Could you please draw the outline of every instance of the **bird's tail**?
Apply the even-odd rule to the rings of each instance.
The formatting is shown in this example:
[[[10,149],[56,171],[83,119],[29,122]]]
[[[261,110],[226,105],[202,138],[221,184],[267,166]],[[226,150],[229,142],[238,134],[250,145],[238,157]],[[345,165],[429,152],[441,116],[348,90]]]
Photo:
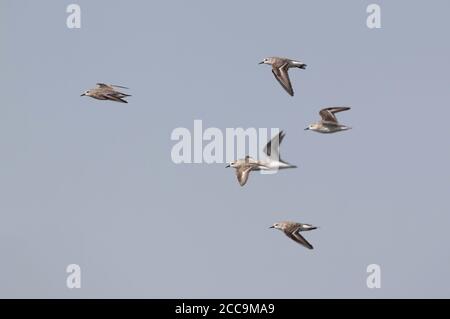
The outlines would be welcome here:
[[[298,168],[297,167],[296,165],[293,165],[285,161],[280,158],[279,161],[282,163],[286,165],[287,166],[281,166],[280,169],[294,168]]]
[[[292,61],[292,64],[290,64],[298,68],[302,69],[306,69],[307,65],[299,61]]]
[[[280,167],[280,169],[297,168],[297,167],[298,166],[294,165],[289,164],[288,166]]]

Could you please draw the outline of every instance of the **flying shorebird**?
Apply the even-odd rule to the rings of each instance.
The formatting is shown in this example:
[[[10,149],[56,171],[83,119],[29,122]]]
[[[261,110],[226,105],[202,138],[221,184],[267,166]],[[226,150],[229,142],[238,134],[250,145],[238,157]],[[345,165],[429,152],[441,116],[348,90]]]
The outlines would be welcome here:
[[[282,160],[280,157],[279,147],[285,135],[281,130],[279,134],[272,138],[272,140],[267,143],[264,149],[264,153],[268,158],[264,160],[258,160],[254,159],[249,156],[246,156],[245,159],[241,159],[230,163],[225,167],[232,167],[236,169],[236,174],[238,181],[241,186],[244,186],[248,180],[249,174],[252,171],[268,170],[275,171],[279,169],[296,168],[296,166],[290,164]]]
[[[310,130],[315,131],[321,133],[333,133],[337,132],[351,129],[351,127],[346,126],[339,123],[334,113],[350,110],[350,107],[330,107],[322,109],[319,113],[322,119],[318,122],[310,125],[304,130]]]
[[[289,238],[309,249],[313,249],[313,246],[302,236],[300,234],[301,231],[308,231],[313,230],[318,228],[313,225],[287,221],[282,222],[278,222],[272,225],[270,228],[278,229],[284,232]]]
[[[263,60],[258,64],[267,64],[272,65],[272,72],[277,80],[281,85],[285,89],[289,95],[294,96],[294,92],[291,83],[288,72],[289,69],[295,67],[302,69],[305,69],[307,65],[301,62],[293,60],[287,58],[277,57],[268,57]]]
[[[127,87],[115,85],[110,85],[102,83],[97,83],[97,86],[94,88],[86,91],[80,96],[88,96],[100,100],[109,100],[124,103],[129,103],[123,99],[132,95],[125,94],[115,89],[118,88],[128,89]]]

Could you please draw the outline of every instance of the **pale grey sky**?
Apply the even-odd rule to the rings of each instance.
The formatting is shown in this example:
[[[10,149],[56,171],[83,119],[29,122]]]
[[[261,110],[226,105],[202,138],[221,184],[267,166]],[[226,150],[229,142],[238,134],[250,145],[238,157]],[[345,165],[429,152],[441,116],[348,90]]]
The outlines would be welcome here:
[[[450,157],[448,118],[450,114],[448,17],[449,1],[200,1],[24,1],[0,0],[0,84],[3,89],[0,111],[0,252],[0,297],[123,298],[203,297],[308,298],[450,297],[449,205]],[[267,176],[253,173],[244,189],[239,186],[233,172],[222,164],[175,165],[170,159],[172,130],[178,127],[192,128],[195,119],[202,119],[204,127],[281,128],[287,132],[282,147],[282,156],[299,168]],[[273,55],[287,56],[308,63],[308,70],[292,70],[291,77],[296,95],[290,98],[273,78],[269,67],[256,65],[262,58]],[[340,120],[354,129],[334,135],[322,135],[302,130],[317,118],[320,107],[348,104],[352,110],[338,115]],[[296,244],[277,231],[267,229],[273,222],[286,219],[310,223],[321,227],[304,235],[316,247],[312,252]],[[98,101],[79,95],[99,81],[131,87],[129,104]],[[372,2],[382,5],[382,29],[372,31],[366,27],[366,6]],[[66,5],[78,2],[82,11],[82,29],[70,31],[66,26]],[[66,265],[76,263],[82,267],[82,289],[66,289]],[[381,265],[382,289],[366,288],[366,266],[373,263]]]

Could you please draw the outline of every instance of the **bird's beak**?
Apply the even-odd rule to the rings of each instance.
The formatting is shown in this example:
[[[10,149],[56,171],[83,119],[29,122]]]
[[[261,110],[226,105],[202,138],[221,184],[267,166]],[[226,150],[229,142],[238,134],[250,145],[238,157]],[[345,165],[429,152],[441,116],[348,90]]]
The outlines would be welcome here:
[[[229,164],[224,168],[229,168],[230,166],[230,164]]]
[[[85,93],[84,93],[79,96],[85,96]]]
[[[264,61],[262,61],[257,64],[264,64]]]
[[[269,229],[276,228],[274,226],[270,226]]]
[[[309,130],[309,127],[308,127],[303,130]]]

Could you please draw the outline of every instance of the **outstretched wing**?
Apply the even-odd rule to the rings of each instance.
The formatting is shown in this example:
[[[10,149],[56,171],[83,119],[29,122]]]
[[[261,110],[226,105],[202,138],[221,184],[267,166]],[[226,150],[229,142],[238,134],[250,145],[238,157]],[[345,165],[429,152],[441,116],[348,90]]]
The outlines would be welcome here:
[[[349,110],[351,108],[349,107],[328,107],[330,108],[325,108],[320,111],[319,113],[322,119],[322,121],[327,122],[329,122],[338,123],[335,113],[336,113]]]
[[[264,149],[264,153],[268,156],[273,158],[280,159],[280,155],[279,148],[282,141],[285,135],[284,131],[280,131],[278,135],[272,138],[272,140],[267,143]]]
[[[309,249],[313,249],[313,246],[302,236],[300,234],[297,227],[296,231],[290,232],[287,231],[285,232],[287,236],[296,242]]]
[[[236,170],[236,175],[240,186],[244,186],[248,180],[249,174],[252,168],[252,166],[248,165],[249,166],[244,166],[237,169]]]
[[[128,87],[116,85],[110,85],[110,86],[118,88],[126,89],[130,89]]]
[[[126,100],[122,99],[122,96],[120,96],[113,94],[103,94],[103,95],[106,99],[118,102],[125,103],[129,103]]]
[[[130,88],[122,86],[116,85],[111,85],[103,83],[96,83],[97,87],[102,88],[108,88],[114,90],[115,86],[117,88],[129,89]]]
[[[103,83],[98,83],[96,84],[98,88],[103,88],[103,89],[107,88],[109,89],[113,89],[113,87],[107,84]]]
[[[286,91],[289,95],[293,96],[294,92],[291,83],[288,72],[288,64],[286,63],[279,67],[280,68],[274,67],[272,68],[272,72],[277,80]]]

